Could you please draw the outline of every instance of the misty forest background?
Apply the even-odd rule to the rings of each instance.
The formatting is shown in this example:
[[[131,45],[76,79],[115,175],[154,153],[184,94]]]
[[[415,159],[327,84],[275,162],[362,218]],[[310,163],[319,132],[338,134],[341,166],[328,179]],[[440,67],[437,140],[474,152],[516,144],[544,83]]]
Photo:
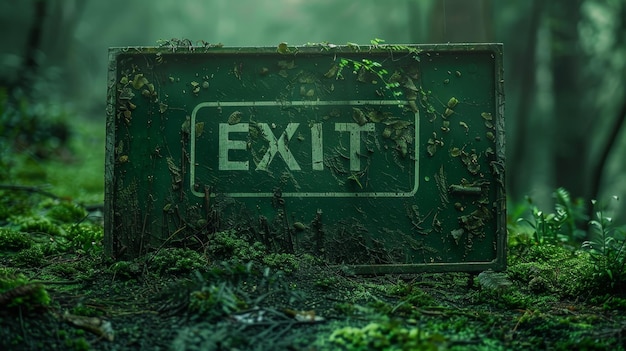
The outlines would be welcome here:
[[[551,207],[553,190],[561,186],[573,195],[586,201],[626,195],[626,126],[622,125],[626,115],[626,0],[391,0],[314,0],[165,0],[149,2],[120,0],[0,0],[0,107],[0,182],[11,184],[11,158],[20,153],[33,162],[41,162],[45,159],[72,159],[65,147],[84,125],[95,125],[91,132],[93,150],[71,150],[76,154],[102,156],[104,152],[106,80],[108,60],[107,48],[114,46],[151,46],[163,39],[180,38],[234,46],[275,46],[281,42],[297,45],[317,42],[369,44],[372,39],[381,38],[388,43],[504,42],[506,114],[507,196],[511,205],[523,203],[527,195],[539,206]],[[89,174],[103,174],[104,159],[90,163]],[[616,213],[617,220],[626,221],[626,216]],[[95,187],[103,189],[103,176]],[[624,201],[616,211],[624,213]],[[78,184],[82,174],[75,174]]]

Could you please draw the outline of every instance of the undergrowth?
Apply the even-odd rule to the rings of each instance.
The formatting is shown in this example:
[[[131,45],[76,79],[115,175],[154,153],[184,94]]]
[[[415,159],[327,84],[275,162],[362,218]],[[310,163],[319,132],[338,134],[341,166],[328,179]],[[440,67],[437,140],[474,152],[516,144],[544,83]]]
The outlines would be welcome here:
[[[612,217],[606,215],[619,200],[615,195],[609,202],[590,201],[593,211],[592,219],[587,216],[587,205],[580,199],[571,199],[570,195],[565,189],[559,188],[554,193],[555,206],[553,211],[542,211],[528,197],[526,206],[518,207],[515,213],[518,218],[509,217],[508,224],[510,259],[509,275],[517,279],[524,277],[522,281],[528,283],[530,289],[548,292],[558,292],[561,296],[574,297],[609,291],[622,294],[626,293],[626,229],[616,225]]]

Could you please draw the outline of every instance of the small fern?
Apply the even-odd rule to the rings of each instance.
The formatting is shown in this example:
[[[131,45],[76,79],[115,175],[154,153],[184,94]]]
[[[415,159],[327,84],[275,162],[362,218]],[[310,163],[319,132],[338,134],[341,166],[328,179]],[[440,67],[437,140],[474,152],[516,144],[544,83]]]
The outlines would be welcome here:
[[[482,272],[477,276],[477,280],[481,287],[488,290],[492,291],[501,292],[506,291],[512,284],[508,277],[505,273],[499,272],[495,272],[492,270],[487,270]]]
[[[563,188],[558,188],[553,195],[555,199],[555,211],[562,214],[563,219],[558,237],[560,242],[572,244],[580,244],[586,236],[586,231],[582,229],[589,219],[587,215],[587,210],[584,202],[580,199],[572,199],[568,191]]]
[[[592,261],[596,277],[601,281],[607,282],[612,289],[621,290],[626,282],[626,230],[617,227],[614,223],[612,218],[607,216],[605,212],[608,209],[594,200],[592,203],[596,210],[594,219],[589,222],[591,229],[590,235],[593,239],[583,243],[582,248],[589,251]],[[612,198],[617,202],[619,200],[616,196]]]
[[[534,245],[553,244],[565,245],[573,248],[579,245],[586,236],[586,231],[583,229],[588,220],[584,203],[581,199],[572,200],[568,191],[563,188],[559,188],[552,194],[555,201],[554,211],[551,213],[541,210],[534,204],[530,198],[527,199],[530,218],[524,217],[517,219],[516,225],[511,228],[515,231],[519,230],[525,232],[524,227],[530,227],[530,238],[527,240],[521,240],[517,237],[517,241],[531,241]]]

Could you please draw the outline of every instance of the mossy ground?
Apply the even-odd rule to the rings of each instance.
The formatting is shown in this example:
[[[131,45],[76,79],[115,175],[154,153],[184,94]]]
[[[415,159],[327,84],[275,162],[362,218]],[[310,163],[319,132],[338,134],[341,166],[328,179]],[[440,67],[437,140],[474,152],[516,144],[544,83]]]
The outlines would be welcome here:
[[[45,190],[60,196],[59,200],[37,193],[0,189],[0,350],[415,350],[470,350],[585,349],[590,350],[623,349],[626,338],[626,297],[613,289],[610,293],[594,270],[588,253],[552,244],[518,244],[510,250],[508,271],[501,275],[473,275],[462,273],[368,276],[353,276],[343,267],[329,266],[314,257],[268,253],[263,244],[244,242],[233,231],[218,232],[205,253],[176,248],[165,248],[132,261],[112,261],[102,256],[102,226],[98,217],[89,216],[82,205],[102,202],[102,134],[83,129],[74,148],[93,152],[87,155],[74,151],[71,158],[44,162],[17,155],[9,161],[15,166],[2,181],[31,186],[52,184]]]

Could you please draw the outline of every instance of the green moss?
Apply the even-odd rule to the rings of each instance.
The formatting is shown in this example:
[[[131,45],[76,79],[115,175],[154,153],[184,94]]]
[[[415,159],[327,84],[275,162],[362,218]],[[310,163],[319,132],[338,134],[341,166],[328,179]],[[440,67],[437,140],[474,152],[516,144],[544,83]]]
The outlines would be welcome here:
[[[41,284],[31,284],[24,275],[20,274],[16,275],[10,275],[0,274],[0,295],[10,300],[3,303],[8,307],[24,306],[30,309],[42,306],[48,306],[51,300],[47,292]]]
[[[251,242],[242,238],[235,230],[228,230],[216,233],[209,244],[209,252],[214,260],[231,260],[233,259],[245,262],[253,260],[256,261],[260,261],[267,251],[264,245],[259,242]]]
[[[149,263],[149,267],[159,273],[177,274],[186,273],[201,269],[206,268],[207,262],[205,258],[199,253],[193,250],[180,248],[166,248],[158,251],[152,256]]]
[[[279,253],[271,253],[265,256],[264,256],[262,260],[264,264],[272,268],[278,269],[288,273],[291,273],[299,269],[300,265],[299,261],[293,254]]]
[[[400,297],[401,301],[410,305],[419,307],[420,306],[431,306],[436,305],[435,300],[427,293],[415,285],[401,281],[396,284],[390,287],[389,293],[396,296]]]
[[[564,260],[568,260],[573,254],[571,250],[566,249],[561,246],[550,244],[544,244],[542,245],[530,245],[526,247],[518,253],[515,254],[510,257],[510,263],[514,264],[518,262],[535,262],[552,261],[552,262]]]
[[[116,261],[108,270],[109,272],[114,274],[114,276],[119,278],[130,279],[138,277],[142,272],[142,265],[141,265],[135,261]]]
[[[65,237],[69,242],[70,249],[79,250],[83,253],[100,253],[102,250],[102,243],[104,236],[104,230],[101,225],[89,223],[80,223],[64,226]]]
[[[337,285],[339,281],[338,277],[334,276],[325,276],[324,277],[320,277],[320,278],[315,280],[314,285],[319,288],[325,290],[329,290],[333,287]]]
[[[76,315],[91,317],[95,317],[103,315],[103,311],[98,309],[92,308],[94,307],[84,305],[83,303],[80,303],[71,309],[71,314]]]
[[[507,271],[510,278],[520,284],[519,288],[534,294],[551,294],[563,298],[571,298],[575,299],[581,297],[585,298],[601,288],[593,276],[593,268],[590,262],[588,253],[580,251],[574,251],[555,245],[543,245],[537,246],[533,245],[527,248],[523,254],[511,257],[510,264]]]
[[[84,219],[87,214],[86,210],[82,207],[72,202],[49,199],[46,199],[40,203],[39,207],[45,212],[46,217],[54,221],[62,223],[74,223]]]
[[[517,327],[517,334],[527,340],[529,348],[546,348],[546,340],[554,340],[553,347],[548,347],[551,349],[563,350],[570,349],[589,349],[580,347],[581,342],[588,345],[590,331],[594,329],[594,324],[600,320],[586,320],[577,315],[556,315],[552,313],[544,313],[538,310],[528,310],[518,318]],[[607,345],[615,342],[609,338],[597,339],[595,345],[592,349],[602,350],[607,349]]]
[[[25,216],[20,215],[16,216],[12,216],[9,220],[11,222],[22,232],[32,233],[45,234],[53,236],[58,236],[62,235],[62,231],[61,227],[55,224],[48,218],[41,216]]]
[[[21,251],[16,254],[13,259],[16,264],[20,266],[32,267],[36,267],[41,266],[44,260],[44,254],[42,249],[40,245],[36,245]]]
[[[0,250],[5,251],[17,251],[30,248],[33,244],[33,240],[29,236],[24,233],[6,228],[0,228]]]
[[[79,273],[81,271],[77,268],[84,268],[85,266],[84,261],[68,262],[63,262],[61,263],[56,263],[52,264],[47,267],[50,274],[55,277],[67,278],[71,278]]]
[[[65,339],[64,343],[68,350],[82,351],[86,351],[91,349],[91,347],[88,341],[83,337],[78,337],[80,338],[73,339],[69,338]]]
[[[322,350],[351,350],[349,351],[366,350],[432,350],[445,349],[447,342],[443,336],[437,334],[432,335],[414,326],[408,326],[402,325],[399,321],[387,320],[385,319],[379,322],[372,322],[361,328],[349,326],[335,330],[327,339],[329,343],[319,348]]]

